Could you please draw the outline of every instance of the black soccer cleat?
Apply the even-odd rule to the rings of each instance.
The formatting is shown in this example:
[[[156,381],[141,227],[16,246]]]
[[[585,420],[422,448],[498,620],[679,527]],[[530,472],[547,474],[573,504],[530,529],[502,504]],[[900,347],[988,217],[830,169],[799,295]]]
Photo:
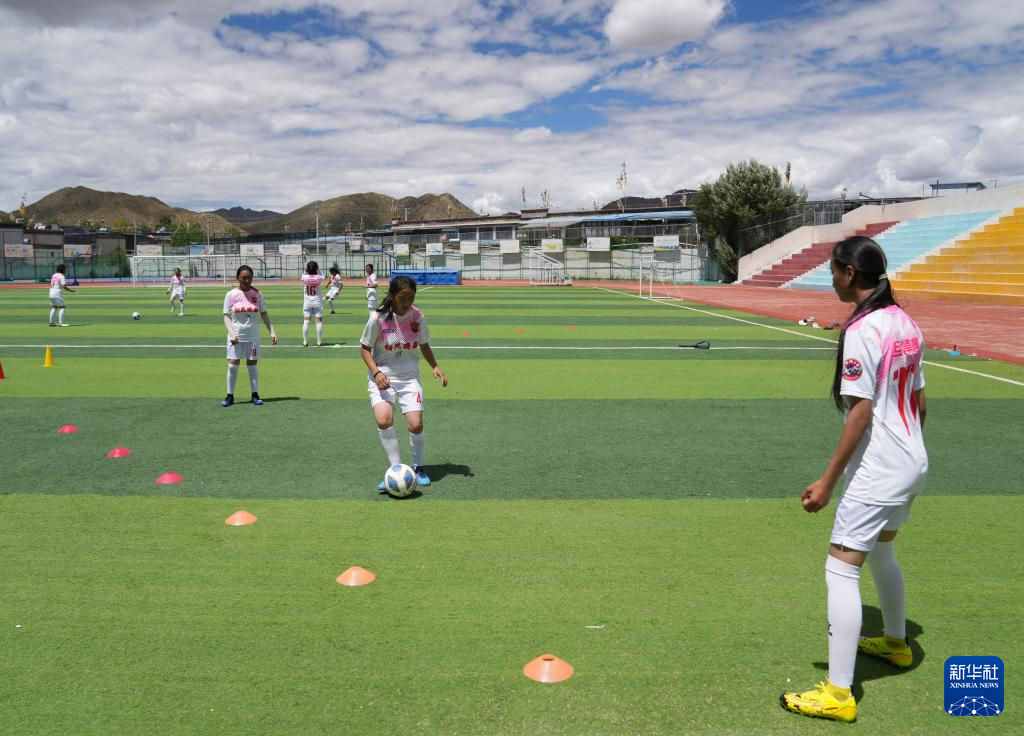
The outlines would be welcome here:
[[[253,405],[260,406],[264,404],[263,400],[259,396],[257,392],[253,392],[251,396],[251,401]]]
[[[223,401],[221,402],[221,406],[225,408],[232,406],[234,402],[234,397],[232,393],[228,393]]]

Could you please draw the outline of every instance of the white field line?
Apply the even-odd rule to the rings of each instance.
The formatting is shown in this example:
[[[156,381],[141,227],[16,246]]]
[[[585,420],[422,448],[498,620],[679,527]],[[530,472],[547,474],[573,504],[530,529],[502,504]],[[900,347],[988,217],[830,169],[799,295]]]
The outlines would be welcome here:
[[[433,345],[439,349],[448,350],[543,350],[580,351],[654,351],[658,350],[675,351],[686,349],[675,345],[663,346],[580,346],[525,345],[483,346],[460,345]],[[86,349],[90,348],[113,349],[224,349],[225,345],[196,344],[70,344],[0,344],[0,348],[35,348]],[[711,350],[763,350],[786,351],[827,351],[832,349],[827,347],[759,346],[724,346],[711,348]],[[303,348],[299,345],[261,345],[261,349],[296,349],[315,351],[315,348]],[[319,349],[360,349],[360,344],[328,345]]]
[[[805,338],[832,343],[834,345],[836,341],[828,338],[800,332],[790,329],[759,323],[754,321],[717,313],[683,304],[674,303],[670,301],[656,301],[652,303],[665,305],[719,317],[725,319],[794,335]],[[922,361],[927,365],[972,375],[1018,386],[1024,387],[1024,382],[946,364],[929,361]],[[646,298],[627,292],[610,289],[603,287],[592,287],[592,288],[636,299],[651,301]]]

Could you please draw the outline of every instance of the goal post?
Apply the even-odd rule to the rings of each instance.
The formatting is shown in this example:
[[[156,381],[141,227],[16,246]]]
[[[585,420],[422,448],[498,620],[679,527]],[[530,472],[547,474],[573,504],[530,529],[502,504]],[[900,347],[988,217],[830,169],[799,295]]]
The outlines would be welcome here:
[[[572,284],[572,279],[567,275],[565,264],[561,261],[546,254],[537,249],[532,249],[528,254],[529,284],[536,286],[563,286]]]
[[[129,258],[132,286],[139,286],[147,284],[168,282],[176,268],[180,268],[186,281],[197,283],[205,282],[217,285],[227,285],[229,276],[228,272],[227,255],[214,255],[146,256],[133,256]]]

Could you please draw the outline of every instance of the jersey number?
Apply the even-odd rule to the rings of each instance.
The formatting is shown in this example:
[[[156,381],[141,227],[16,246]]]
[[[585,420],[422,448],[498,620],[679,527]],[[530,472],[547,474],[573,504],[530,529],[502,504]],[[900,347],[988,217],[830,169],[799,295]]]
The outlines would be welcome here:
[[[316,296],[317,292],[317,285],[306,285],[306,295],[312,297]]]

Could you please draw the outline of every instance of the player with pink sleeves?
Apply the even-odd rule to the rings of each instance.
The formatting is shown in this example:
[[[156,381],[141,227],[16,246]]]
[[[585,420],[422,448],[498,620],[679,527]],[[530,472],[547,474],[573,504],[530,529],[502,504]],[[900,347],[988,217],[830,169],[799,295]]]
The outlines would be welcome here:
[[[364,270],[366,274],[366,296],[368,309],[371,313],[375,311],[377,307],[376,301],[377,299],[377,293],[378,279],[374,272],[374,268],[373,264],[366,264]]]
[[[171,312],[173,313],[175,309],[175,301],[178,301],[180,306],[179,316],[184,316],[185,304],[184,306],[186,288],[181,269],[175,266],[167,291],[170,296]]]
[[[49,319],[49,326],[55,326],[66,327],[70,326],[64,322],[65,310],[65,305],[62,292],[66,291],[72,293],[76,291],[66,285],[66,264],[61,263],[56,266],[55,271],[50,278],[49,297],[51,307]],[[54,321],[55,316],[57,316],[58,322]]]
[[[827,589],[829,672],[827,681],[808,691],[782,693],[781,702],[785,709],[808,716],[850,721],[857,718],[857,704],[851,692],[857,650],[904,669],[913,663],[913,653],[906,638],[904,577],[894,551],[894,541],[900,527],[908,522],[914,497],[923,491],[929,464],[923,434],[926,410],[923,367],[924,339],[919,327],[896,302],[886,272],[886,256],[874,240],[858,236],[842,240],[833,247],[831,263],[834,288],[841,302],[857,304],[840,334],[831,396],[846,418],[838,444],[824,475],[806,487],[801,497],[804,510],[814,513],[828,506],[833,489],[845,471],[846,485],[836,510],[825,567]],[[861,637],[862,612],[859,585],[863,562],[868,561],[879,599],[884,631],[881,636]]]
[[[343,287],[343,283],[340,271],[335,265],[329,268],[330,278],[330,286],[324,299],[329,303],[331,308],[330,313],[335,315],[334,300],[339,294]]]
[[[301,283],[303,290],[303,313],[302,344],[304,348],[308,346],[309,323],[311,318],[315,319],[316,331],[316,347],[322,346],[323,325],[323,302],[321,288],[330,280],[321,277],[318,272],[319,267],[317,261],[309,261],[306,266],[306,270],[301,279]]]
[[[432,369],[434,377],[446,388],[448,379],[439,367],[429,344],[430,331],[422,312],[413,305],[417,283],[407,276],[398,276],[390,281],[388,294],[380,306],[370,315],[361,337],[361,355],[368,369],[368,391],[380,438],[390,465],[400,464],[400,452],[393,422],[393,406],[396,399],[405,418],[412,449],[412,466],[416,474],[418,485],[426,487],[431,482],[424,470],[423,391],[419,378],[419,357],[421,353]],[[383,482],[377,488],[385,490]]]
[[[226,408],[233,405],[240,360],[245,356],[250,381],[252,404],[259,406],[263,404],[258,392],[258,371],[257,364],[260,354],[259,319],[263,321],[270,333],[272,344],[277,345],[277,336],[270,319],[260,291],[252,286],[253,270],[247,265],[241,265],[236,272],[237,286],[226,294],[223,307],[224,323],[227,330],[227,394],[221,405]]]

